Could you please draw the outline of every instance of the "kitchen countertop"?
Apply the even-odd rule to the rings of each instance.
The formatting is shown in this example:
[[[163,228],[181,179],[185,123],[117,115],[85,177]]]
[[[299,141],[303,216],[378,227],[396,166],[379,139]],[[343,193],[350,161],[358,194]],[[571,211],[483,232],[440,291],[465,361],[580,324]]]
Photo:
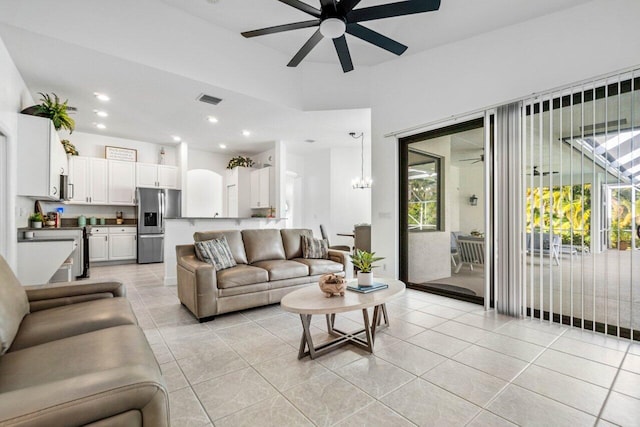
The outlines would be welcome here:
[[[73,238],[63,238],[43,237],[35,237],[30,239],[24,238],[18,238],[18,243],[22,243],[43,242],[50,242],[71,241],[75,241],[75,239]]]
[[[26,227],[18,228],[18,231],[42,231],[73,230],[82,230],[83,228],[84,227],[79,227],[75,226],[77,227],[50,227],[34,228]]]
[[[279,220],[286,220],[286,218],[259,217],[200,217],[186,217],[165,217],[165,219],[178,220]]]

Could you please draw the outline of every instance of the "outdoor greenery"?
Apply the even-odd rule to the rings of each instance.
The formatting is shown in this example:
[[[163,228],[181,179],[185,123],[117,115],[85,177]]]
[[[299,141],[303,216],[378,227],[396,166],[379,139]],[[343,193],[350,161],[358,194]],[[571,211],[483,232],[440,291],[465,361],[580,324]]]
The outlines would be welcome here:
[[[610,237],[611,247],[625,249],[629,246],[632,240],[632,235],[634,228],[640,225],[640,199],[636,200],[635,212],[637,213],[636,221],[633,220],[632,212],[633,213],[630,188],[618,188],[612,190],[611,205],[611,230]],[[640,239],[636,239],[636,247],[640,247]]]
[[[572,244],[579,247],[590,247],[591,240],[590,229],[591,207],[591,184],[564,186],[557,186],[552,189],[548,187],[536,187],[527,189],[526,224],[527,232],[536,232],[551,233],[562,236],[562,244]]]
[[[436,229],[437,225],[438,206],[437,205],[437,196],[438,187],[437,182],[432,178],[421,178],[419,179],[413,179],[409,180],[408,222],[409,229]]]

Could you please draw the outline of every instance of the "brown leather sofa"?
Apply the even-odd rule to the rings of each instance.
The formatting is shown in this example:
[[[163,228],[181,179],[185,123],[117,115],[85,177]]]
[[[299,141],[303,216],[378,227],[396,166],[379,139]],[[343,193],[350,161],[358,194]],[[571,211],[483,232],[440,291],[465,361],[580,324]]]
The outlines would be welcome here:
[[[116,281],[98,283],[78,282],[51,285],[22,287],[5,260],[0,257],[0,425],[21,426],[169,426],[168,394],[156,359],[125,297],[124,285]]]
[[[194,233],[194,241],[208,240],[225,235],[237,266],[216,272],[213,266],[197,259],[194,245],[176,245],[177,265],[178,295],[181,302],[201,321],[210,320],[214,315],[280,302],[283,296],[294,290],[317,282],[321,274],[334,273],[342,275],[348,270],[350,263],[347,252],[329,250],[329,259],[303,259],[301,235],[314,236],[310,229],[261,229],[259,230],[237,230],[202,232]]]

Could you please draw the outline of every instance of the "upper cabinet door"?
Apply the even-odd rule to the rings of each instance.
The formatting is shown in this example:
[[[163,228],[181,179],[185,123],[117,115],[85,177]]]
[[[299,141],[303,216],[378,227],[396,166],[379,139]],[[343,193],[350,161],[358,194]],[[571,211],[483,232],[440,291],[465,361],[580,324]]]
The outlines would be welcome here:
[[[256,170],[251,172],[250,179],[251,184],[250,185],[250,196],[251,194],[250,203],[250,208],[259,208],[265,206],[260,206],[260,170]]]
[[[108,195],[108,160],[97,158],[90,158],[88,173],[88,180],[90,184],[89,188],[88,201],[89,203],[98,204],[105,204],[109,202]]]
[[[70,194],[70,200],[75,203],[89,203],[90,185],[89,175],[90,167],[90,158],[77,156],[72,156],[70,162],[69,183],[72,187]],[[105,189],[106,187],[106,173],[105,175]]]
[[[110,204],[125,205],[133,205],[135,201],[136,173],[136,163],[124,161],[109,160],[108,197]]]
[[[158,173],[157,174],[158,179],[157,180],[160,188],[174,189],[178,189],[178,168],[174,166],[157,165],[157,169]]]
[[[137,187],[146,188],[158,188],[158,181],[157,177],[158,173],[158,165],[141,163],[136,163],[136,183]]]

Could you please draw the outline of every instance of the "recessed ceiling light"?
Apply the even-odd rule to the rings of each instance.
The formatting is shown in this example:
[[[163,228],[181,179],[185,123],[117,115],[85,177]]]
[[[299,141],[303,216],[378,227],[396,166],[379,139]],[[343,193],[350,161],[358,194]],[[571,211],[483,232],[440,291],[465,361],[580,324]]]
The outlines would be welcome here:
[[[180,136],[174,135],[173,134],[172,138],[174,142],[180,142],[182,140]]]
[[[305,142],[308,143],[314,143],[317,141],[313,139],[306,139]]]
[[[243,136],[247,137],[251,135],[251,132],[248,130],[243,130],[242,133]]]
[[[102,93],[94,92],[94,95],[98,100],[103,101],[109,101],[110,99],[111,98],[107,95]]]
[[[210,123],[218,123],[218,119],[216,117],[212,116],[208,116],[207,119]]]
[[[221,149],[225,149],[228,147],[224,144],[219,144],[219,146]]]
[[[95,127],[102,130],[105,129],[106,129],[106,125],[105,125],[102,123],[94,123]]]
[[[97,116],[102,117],[108,117],[108,113],[106,111],[98,110],[93,110],[93,111]]]

